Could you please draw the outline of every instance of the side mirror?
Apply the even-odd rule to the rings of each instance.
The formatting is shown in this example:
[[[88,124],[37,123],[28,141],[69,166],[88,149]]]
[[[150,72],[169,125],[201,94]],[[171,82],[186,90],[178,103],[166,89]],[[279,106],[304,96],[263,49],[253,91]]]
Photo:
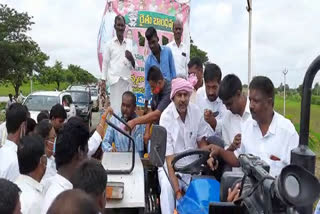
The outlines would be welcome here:
[[[68,106],[64,106],[64,108],[66,112],[70,112],[70,107]]]
[[[93,102],[91,99],[89,103],[90,104],[91,104],[92,106]]]
[[[151,162],[153,166],[162,167],[164,163],[165,159],[166,147],[167,137],[167,133],[165,128],[161,126],[157,125],[153,125],[152,130],[151,140],[150,149],[150,155],[149,153],[150,158],[150,162]]]

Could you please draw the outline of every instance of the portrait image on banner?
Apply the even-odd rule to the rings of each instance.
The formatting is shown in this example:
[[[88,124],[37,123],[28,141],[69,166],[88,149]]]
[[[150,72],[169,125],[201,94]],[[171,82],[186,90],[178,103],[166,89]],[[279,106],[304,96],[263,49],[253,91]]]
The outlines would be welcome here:
[[[114,21],[115,17],[120,14],[125,17],[126,25],[125,37],[127,41],[128,50],[131,51],[135,59],[136,65],[134,71],[133,69],[131,75],[133,86],[133,91],[137,97],[137,106],[144,106],[145,78],[144,63],[147,57],[150,53],[147,40],[145,37],[145,32],[149,26],[153,26],[157,31],[160,45],[165,45],[173,40],[173,25],[176,19],[181,20],[183,24],[184,30],[182,38],[183,42],[188,48],[187,52],[190,52],[190,36],[189,32],[190,0],[107,0],[100,27],[98,36],[97,47],[98,59],[100,70],[102,69],[103,55],[107,42],[115,36]]]

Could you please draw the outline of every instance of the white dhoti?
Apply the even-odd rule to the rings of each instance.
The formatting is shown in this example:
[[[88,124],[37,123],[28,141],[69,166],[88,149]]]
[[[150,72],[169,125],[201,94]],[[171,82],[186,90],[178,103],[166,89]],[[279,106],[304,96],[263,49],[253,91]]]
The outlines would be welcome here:
[[[132,91],[132,85],[131,80],[125,80],[122,78],[121,78],[114,84],[110,85],[110,102],[112,109],[116,112],[120,111],[121,110],[122,98],[122,94],[126,91]]]
[[[161,190],[160,197],[161,214],[173,214],[175,206],[175,202],[174,191],[165,173],[163,168],[158,168],[158,177]]]

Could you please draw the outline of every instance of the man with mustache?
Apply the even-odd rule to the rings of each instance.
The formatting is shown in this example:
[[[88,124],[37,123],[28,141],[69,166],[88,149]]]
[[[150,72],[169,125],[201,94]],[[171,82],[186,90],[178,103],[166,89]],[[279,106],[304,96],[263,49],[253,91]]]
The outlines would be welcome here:
[[[104,152],[123,152],[128,151],[129,147],[129,139],[125,136],[110,126],[108,126],[104,139],[102,143],[102,148]],[[129,91],[123,92],[122,98],[121,113],[117,114],[120,117],[126,122],[138,117],[135,112],[136,108],[136,98],[134,94]],[[143,157],[144,151],[144,147],[143,138],[145,130],[145,125],[144,124],[138,125],[132,131],[132,137],[134,138],[136,151],[139,153],[140,157]],[[109,121],[119,127],[123,126],[119,120],[113,117]],[[107,111],[112,112],[113,110],[109,108]],[[114,141],[115,147],[111,146]],[[132,150],[132,144],[130,149]]]
[[[173,56],[171,49],[165,46],[160,46],[159,41],[159,37],[158,37],[156,29],[154,27],[150,27],[146,30],[145,34],[146,38],[147,38],[149,47],[151,51],[150,55],[147,58],[145,62],[145,79],[147,79],[148,73],[151,67],[155,66],[159,68],[164,78],[169,81],[176,77],[176,73],[175,64]],[[148,101],[149,101],[151,97],[151,93],[149,81],[145,81],[145,113],[147,113]]]
[[[290,163],[291,154],[291,150],[297,147],[299,142],[299,137],[292,122],[274,111],[274,86],[272,82],[269,78],[262,76],[257,76],[250,82],[249,89],[250,111],[253,119],[249,119],[241,126],[241,143],[240,147],[237,151],[237,153],[212,145],[211,144],[212,156],[222,157],[226,162],[232,166],[236,167],[240,166],[237,157],[240,154],[252,154],[259,157],[270,165],[270,174],[273,176],[278,176],[283,168]],[[213,158],[208,160],[208,164],[212,163]]]
[[[171,164],[176,154],[183,152],[190,149],[196,149],[198,148],[203,149],[207,148],[208,143],[205,138],[213,134],[204,120],[203,115],[198,107],[194,104],[189,102],[193,88],[190,82],[182,78],[177,78],[172,81],[172,88],[170,98],[172,101],[162,114],[160,118],[160,125],[166,128],[167,132],[166,161],[164,168],[168,169],[170,179],[175,191],[172,191],[172,188],[166,176],[159,174],[159,181],[161,189],[160,201],[162,213],[173,213],[174,207],[174,192],[177,200],[181,198],[187,187],[182,183],[190,183],[191,175],[181,174],[182,179],[185,182],[180,182],[175,174]],[[180,167],[188,164],[194,161],[196,157],[188,157],[179,162]]]
[[[185,44],[184,44],[182,40],[183,28],[183,24],[181,20],[177,19],[173,24],[173,28],[174,40],[167,45],[171,50],[174,58],[176,73],[177,77],[182,77],[186,78],[188,69],[187,65],[190,59],[190,54],[187,50],[187,48]]]
[[[205,66],[204,75],[204,79],[205,85],[197,90],[196,103],[204,115],[205,120],[215,132],[215,135],[221,137],[221,126],[223,118],[227,110],[223,103],[218,96],[219,87],[221,80],[221,76],[222,76],[220,68],[216,64],[210,63]]]
[[[131,70],[135,67],[135,63],[134,58],[131,52],[132,51],[128,44],[127,40],[124,38],[124,34],[126,26],[125,18],[120,15],[115,17],[114,27],[116,32],[116,36],[112,40],[108,42],[104,54],[102,68],[102,74],[103,85],[107,80],[110,87],[110,103],[113,109],[120,109],[121,103],[121,95],[126,91],[131,91],[132,87],[131,76]]]

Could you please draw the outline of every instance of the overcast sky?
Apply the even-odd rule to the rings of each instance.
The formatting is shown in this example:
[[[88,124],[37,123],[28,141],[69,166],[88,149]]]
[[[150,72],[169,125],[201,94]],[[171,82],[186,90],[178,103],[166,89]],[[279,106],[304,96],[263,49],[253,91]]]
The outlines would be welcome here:
[[[253,0],[252,67],[253,75],[265,75],[271,78],[277,88],[283,80],[282,70],[286,67],[289,71],[287,81],[291,87],[296,87],[302,83],[305,71],[314,58],[320,54],[320,30],[319,26],[320,14],[320,0],[280,0],[257,1]],[[35,41],[39,44],[42,50],[50,56],[48,64],[52,65],[57,60],[62,61],[64,65],[73,64],[79,65],[100,78],[100,74],[96,52],[97,36],[106,0],[0,0],[1,3],[5,3],[21,12],[27,11],[32,16],[35,23],[30,34]],[[223,74],[234,73],[241,77],[242,83],[247,83],[248,16],[246,9],[246,0],[191,0],[191,16],[190,20],[191,36],[197,46],[209,53],[209,61],[216,63],[221,67]],[[320,79],[318,74],[316,80]]]

